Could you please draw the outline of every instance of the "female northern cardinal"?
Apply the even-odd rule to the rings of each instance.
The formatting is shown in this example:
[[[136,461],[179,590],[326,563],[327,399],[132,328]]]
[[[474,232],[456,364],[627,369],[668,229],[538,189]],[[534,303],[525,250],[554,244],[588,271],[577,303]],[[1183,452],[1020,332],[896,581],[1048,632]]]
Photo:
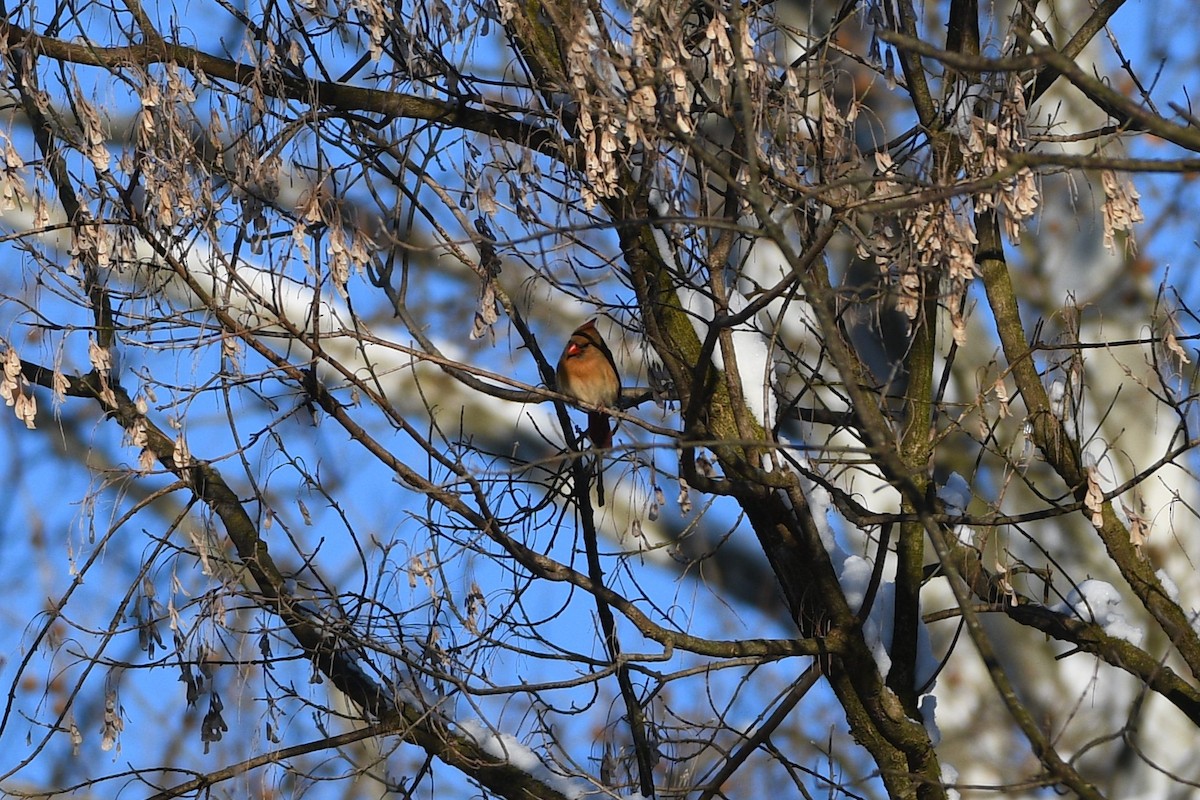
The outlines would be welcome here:
[[[571,335],[557,366],[556,376],[560,391],[584,403],[604,407],[616,407],[621,393],[620,380],[612,354],[596,328],[594,319],[578,327]],[[609,424],[610,416],[600,411],[588,411],[587,435],[596,447],[606,448],[612,445],[612,430]]]

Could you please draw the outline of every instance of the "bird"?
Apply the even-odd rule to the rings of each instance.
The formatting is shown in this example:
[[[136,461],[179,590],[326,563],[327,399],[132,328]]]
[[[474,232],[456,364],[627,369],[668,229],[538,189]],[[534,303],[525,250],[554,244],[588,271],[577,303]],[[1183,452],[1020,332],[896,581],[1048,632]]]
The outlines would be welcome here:
[[[620,379],[612,353],[596,328],[596,320],[592,319],[579,326],[571,335],[558,362],[556,373],[559,391],[583,403],[604,408],[616,408],[621,394]],[[587,436],[596,448],[609,448],[612,444],[612,429],[609,423],[610,415],[600,410],[588,410]]]

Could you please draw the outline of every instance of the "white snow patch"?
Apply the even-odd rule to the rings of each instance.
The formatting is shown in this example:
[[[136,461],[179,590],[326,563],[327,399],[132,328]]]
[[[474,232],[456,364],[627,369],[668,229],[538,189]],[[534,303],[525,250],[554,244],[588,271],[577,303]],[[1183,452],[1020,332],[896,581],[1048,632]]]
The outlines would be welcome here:
[[[895,584],[891,577],[893,570],[890,565],[884,568],[869,614],[863,623],[863,636],[881,673],[885,677],[891,668],[890,650],[894,636],[895,604]],[[873,562],[858,555],[846,555],[839,551],[831,555],[848,604],[856,614],[861,608],[872,576]],[[934,656],[927,626],[918,622],[915,674],[916,688],[924,686],[933,676],[939,664]]]
[[[835,513],[828,490],[800,474],[801,487],[809,503],[811,513],[849,606],[854,613],[859,613],[865,601],[874,570],[874,562],[863,556],[848,553],[838,541],[829,518]],[[879,582],[870,610],[863,622],[863,637],[882,676],[887,676],[892,665],[890,650],[894,638],[895,602],[895,564],[886,562],[880,570]],[[924,687],[932,678],[939,664],[934,656],[927,627],[918,621],[915,679],[917,688]],[[809,466],[805,457],[799,455],[796,460],[807,469]]]
[[[923,719],[923,723],[929,737],[932,745],[936,747],[941,742],[941,734],[936,722],[936,716],[937,698],[931,694],[927,694],[921,697],[920,706],[920,711]]]
[[[863,622],[863,635],[880,672],[885,677],[888,673],[892,663],[888,652],[893,638],[894,583],[880,581],[868,618]],[[845,558],[839,576],[848,604],[856,613],[861,609],[871,579],[873,564],[863,557],[852,555]]]
[[[1174,603],[1179,603],[1179,591],[1177,585],[1163,569],[1158,569],[1155,574],[1167,595],[1170,600]]]
[[[944,502],[948,513],[953,514],[962,514],[968,507],[972,497],[972,493],[969,483],[956,472],[952,472],[944,485],[939,488],[936,496]]]
[[[571,779],[547,766],[534,751],[511,735],[494,731],[478,719],[457,722],[458,730],[489,755],[523,771],[570,800],[577,800],[592,791],[592,787],[580,780]]]
[[[1065,602],[1057,604],[1052,610],[1077,617],[1086,621],[1094,622],[1102,627],[1106,634],[1139,645],[1144,637],[1144,629],[1127,622],[1121,608],[1123,601],[1115,587],[1105,581],[1094,579],[1090,579],[1083,582],[1070,592]]]
[[[942,762],[941,778],[944,785],[948,785],[957,783],[959,779],[958,770],[949,764]],[[948,800],[960,800],[960,793],[955,789],[947,788],[946,792]]]
[[[1050,405],[1052,414],[1061,420],[1064,416],[1065,383],[1060,380],[1054,380],[1050,385],[1048,391],[1048,398]]]

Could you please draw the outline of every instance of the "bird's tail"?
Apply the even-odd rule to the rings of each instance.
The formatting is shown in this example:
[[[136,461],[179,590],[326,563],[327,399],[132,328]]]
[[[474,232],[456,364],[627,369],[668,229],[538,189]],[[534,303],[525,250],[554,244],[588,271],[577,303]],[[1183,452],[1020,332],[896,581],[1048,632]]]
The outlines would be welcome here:
[[[610,423],[610,415],[600,412],[589,412],[587,436],[596,448],[611,448],[613,433]],[[602,507],[605,503],[605,493],[603,481],[603,455],[596,452],[594,463],[598,505]]]
[[[587,435],[595,447],[602,448],[611,447],[613,431],[609,423],[610,415],[600,412],[588,412],[588,426]]]

